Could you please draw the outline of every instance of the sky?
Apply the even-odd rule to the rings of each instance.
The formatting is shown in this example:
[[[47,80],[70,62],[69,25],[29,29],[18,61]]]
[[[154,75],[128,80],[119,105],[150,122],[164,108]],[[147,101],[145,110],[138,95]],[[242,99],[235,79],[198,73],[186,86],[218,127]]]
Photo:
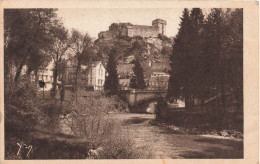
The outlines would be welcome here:
[[[163,9],[143,9],[137,8],[139,9],[127,8],[111,8],[103,9],[105,8],[99,9],[58,9],[58,16],[62,18],[65,27],[70,30],[73,28],[78,30],[83,33],[88,33],[91,37],[98,38],[98,33],[101,31],[106,31],[112,23],[120,23],[120,22],[124,23],[129,22],[136,25],[152,25],[152,21],[159,18],[167,21],[166,30],[166,36],[171,37],[176,35],[178,31],[180,20],[182,13],[183,9],[179,8],[173,9],[175,8]]]

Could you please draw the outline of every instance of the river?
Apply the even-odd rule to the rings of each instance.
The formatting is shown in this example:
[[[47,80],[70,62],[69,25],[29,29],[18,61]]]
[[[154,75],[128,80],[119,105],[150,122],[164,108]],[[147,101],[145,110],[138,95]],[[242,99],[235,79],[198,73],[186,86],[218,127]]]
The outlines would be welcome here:
[[[142,114],[127,113],[123,114],[117,114],[115,118],[122,122],[121,124],[123,127],[123,133],[131,137],[134,141],[134,145],[137,149],[147,151],[151,154],[151,158],[156,159],[166,159],[170,158],[174,159],[179,158],[243,158],[243,141],[227,138],[223,138],[215,136],[192,135],[188,134],[176,134],[171,130],[167,128],[155,125],[150,124],[151,119],[152,121],[156,117],[152,114]]]

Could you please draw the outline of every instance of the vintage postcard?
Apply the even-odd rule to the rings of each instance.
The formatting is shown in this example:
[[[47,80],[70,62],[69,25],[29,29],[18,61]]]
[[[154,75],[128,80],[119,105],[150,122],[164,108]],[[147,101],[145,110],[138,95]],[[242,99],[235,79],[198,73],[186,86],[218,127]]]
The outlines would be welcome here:
[[[0,75],[1,134],[0,163],[6,164],[13,163],[154,163],[232,163],[236,164],[249,163],[258,163],[259,107],[259,25],[259,3],[255,1],[147,1],[39,1],[17,1],[1,1],[1,53]]]

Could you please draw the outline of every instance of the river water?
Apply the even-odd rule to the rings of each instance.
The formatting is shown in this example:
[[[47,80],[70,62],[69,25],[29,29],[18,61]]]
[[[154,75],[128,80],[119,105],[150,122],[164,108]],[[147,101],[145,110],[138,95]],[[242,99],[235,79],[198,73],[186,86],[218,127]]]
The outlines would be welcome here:
[[[134,142],[134,146],[137,150],[146,151],[143,153],[151,155],[148,158],[157,159],[170,159],[193,158],[243,158],[243,141],[227,138],[221,138],[214,136],[193,135],[187,134],[177,134],[173,131],[167,128],[161,126],[153,125],[150,122],[155,119],[155,115],[153,114],[122,113],[120,114],[113,114],[108,116],[118,121],[123,130],[121,135],[123,136],[128,135]],[[62,119],[59,126],[62,133],[67,134],[73,135],[73,133],[67,125],[70,119]]]
[[[149,151],[151,154],[151,158],[155,159],[182,158],[243,158],[243,140],[236,140],[228,138],[219,138],[212,136],[208,136],[184,134],[176,134],[170,129],[155,125],[151,125],[150,121],[156,118],[153,114],[140,114],[126,113],[124,114],[117,114],[115,118],[121,121],[124,128],[124,133],[132,138],[134,141],[136,148],[140,150]]]

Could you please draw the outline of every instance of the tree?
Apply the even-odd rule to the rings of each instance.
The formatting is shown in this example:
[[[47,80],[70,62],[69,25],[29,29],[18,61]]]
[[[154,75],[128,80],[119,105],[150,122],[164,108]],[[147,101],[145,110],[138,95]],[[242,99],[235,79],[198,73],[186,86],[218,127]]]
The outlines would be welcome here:
[[[68,61],[64,60],[59,63],[57,68],[60,76],[61,76],[61,83],[60,94],[61,108],[63,107],[63,102],[65,98],[65,88],[66,78],[66,74],[67,62]]]
[[[216,96],[215,107],[215,113],[219,106],[219,98],[220,88],[224,81],[224,74],[223,70],[226,68],[222,68],[221,63],[221,59],[223,39],[223,34],[221,30],[222,27],[221,22],[222,22],[221,17],[221,9],[214,8],[208,16],[206,24],[207,36],[206,41],[207,39],[207,48],[206,52],[207,56],[207,69],[209,70],[207,75],[209,79],[208,81],[210,82],[211,86],[214,90],[215,96]]]
[[[223,9],[213,8],[205,21],[201,9],[195,8],[192,9],[190,15],[188,9],[184,9],[179,31],[174,40],[173,48],[171,58],[171,67],[168,91],[168,98],[172,97],[177,98],[182,94],[184,94],[185,100],[185,105],[187,109],[191,109],[191,101],[193,96],[201,99],[202,107],[203,108],[204,99],[209,98],[213,98],[215,105],[213,107],[215,116],[222,116],[220,117],[216,117],[221,127],[221,119],[226,109],[227,100],[226,95],[231,93],[236,96],[236,100],[229,100],[237,103],[237,108],[242,110],[243,98],[243,18],[243,9]]]
[[[242,108],[243,110],[243,9],[235,9],[230,15],[229,27],[230,35],[230,40],[234,41],[232,42],[228,42],[233,44],[230,46],[230,57],[228,61],[229,61],[227,65],[229,66],[228,68],[230,73],[226,76],[230,78],[228,82],[232,87],[235,92],[237,104],[237,109],[241,110]]]
[[[191,94],[190,91],[190,78],[192,75],[192,70],[190,69],[191,61],[190,43],[189,45],[190,39],[190,31],[191,31],[190,27],[190,23],[189,10],[185,8],[182,15],[181,20],[179,31],[174,40],[172,54],[170,58],[170,64],[171,68],[169,81],[168,86],[168,91],[167,95],[168,98],[172,97],[177,98],[181,95],[181,88],[184,88],[183,89],[185,100],[186,107],[188,107],[189,109],[188,102],[188,98],[189,100]]]
[[[133,42],[132,46],[129,48],[128,52],[133,54],[136,58],[140,57],[145,50],[146,52],[147,44],[143,39],[137,39],[137,40]]]
[[[106,67],[108,75],[109,76],[106,76],[104,87],[105,90],[110,91],[108,92],[112,95],[114,95],[118,93],[119,86],[119,82],[117,72],[117,64],[116,60],[117,52],[115,48],[113,48],[110,52],[108,62]]]
[[[205,54],[203,53],[204,39],[204,16],[201,9],[199,8],[194,8],[191,10],[190,19],[190,45],[189,49],[190,53],[189,63],[190,77],[190,81],[189,86],[192,97],[203,97],[204,87],[204,59]],[[191,101],[191,105],[195,104]]]
[[[4,48],[5,64],[5,75],[9,74],[11,69],[14,67],[15,69],[14,81],[17,82],[20,76],[22,70],[25,65],[28,68],[27,73],[28,75],[32,71],[36,72],[41,65],[42,61],[46,55],[45,50],[52,46],[53,40],[49,31],[51,30],[53,26],[57,21],[56,9],[6,9],[4,12],[4,22],[5,20],[4,29],[4,44],[5,44]]]
[[[225,111],[226,107],[226,93],[233,91],[237,98],[238,105],[237,108],[242,108],[241,104],[243,103],[243,86],[243,35],[243,13],[241,9],[232,10],[228,9],[226,10],[216,8],[211,10],[207,20],[207,42],[209,47],[207,52],[210,58],[216,60],[208,64],[208,68],[211,68],[211,74],[210,79],[216,89],[217,94],[216,108],[221,107],[222,111]],[[219,100],[219,96],[220,94],[221,102]],[[212,52],[211,47],[213,50]],[[211,54],[208,53],[211,52]]]
[[[54,67],[53,68],[53,83],[51,91],[51,96],[55,98],[57,85],[58,69],[58,66],[61,62],[66,53],[66,52],[70,46],[69,43],[69,37],[68,32],[62,24],[58,23],[56,25],[51,31],[53,35],[54,39],[53,47],[49,50],[49,52],[52,58]]]
[[[77,99],[78,82],[80,79],[80,69],[82,62],[86,62],[87,60],[90,65],[91,61],[91,56],[94,52],[93,51],[93,46],[91,38],[88,34],[82,34],[77,30],[73,29],[72,31],[72,35],[70,40],[71,42],[71,46],[72,50],[75,54],[76,64],[76,77],[74,87],[74,91],[76,94],[76,101]]]
[[[138,59],[137,57],[134,61],[134,66],[133,70],[134,74],[133,81],[129,84],[131,84],[130,86],[131,88],[140,89],[144,89],[146,87],[144,79],[143,69],[140,63],[139,57]]]

